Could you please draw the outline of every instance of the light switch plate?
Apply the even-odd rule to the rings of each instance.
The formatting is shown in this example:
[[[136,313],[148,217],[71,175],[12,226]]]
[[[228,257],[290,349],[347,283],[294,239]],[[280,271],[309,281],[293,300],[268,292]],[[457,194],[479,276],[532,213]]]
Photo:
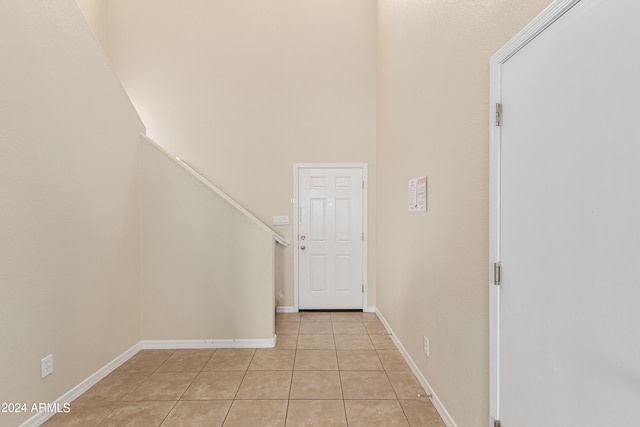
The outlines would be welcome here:
[[[273,225],[289,225],[289,216],[273,216]]]

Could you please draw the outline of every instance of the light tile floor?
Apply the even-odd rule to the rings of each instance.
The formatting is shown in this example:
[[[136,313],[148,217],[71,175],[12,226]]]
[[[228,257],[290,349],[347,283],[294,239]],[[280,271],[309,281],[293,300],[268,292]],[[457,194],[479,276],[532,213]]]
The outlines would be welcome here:
[[[277,347],[273,349],[144,350],[137,354],[74,401],[68,414],[57,414],[44,424],[48,427],[61,426],[128,426],[285,427],[377,427],[411,426],[416,427],[441,427],[445,425],[375,314],[349,312],[276,314]]]

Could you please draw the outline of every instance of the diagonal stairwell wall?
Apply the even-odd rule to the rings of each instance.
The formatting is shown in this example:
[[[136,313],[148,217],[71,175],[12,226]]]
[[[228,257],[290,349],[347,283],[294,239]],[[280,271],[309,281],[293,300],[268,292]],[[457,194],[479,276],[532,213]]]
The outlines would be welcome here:
[[[266,347],[274,345],[274,253],[277,238],[283,243],[283,239],[182,161],[172,156],[158,145],[142,135],[141,152],[141,274],[142,287],[143,339],[148,347],[177,346],[239,346]]]

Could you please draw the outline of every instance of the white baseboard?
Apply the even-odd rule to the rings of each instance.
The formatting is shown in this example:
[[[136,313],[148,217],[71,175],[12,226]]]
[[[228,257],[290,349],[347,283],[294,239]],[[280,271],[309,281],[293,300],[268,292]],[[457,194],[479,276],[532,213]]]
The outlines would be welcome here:
[[[377,308],[374,306],[370,306],[363,308],[363,312],[371,313],[375,313],[377,312]]]
[[[128,360],[141,350],[146,349],[187,349],[210,348],[272,348],[276,346],[277,336],[270,339],[240,339],[218,340],[143,340],[136,344],[93,374],[59,398],[53,403],[60,407],[76,399],[94,385]],[[52,412],[42,412],[35,415],[20,425],[20,427],[35,427],[39,426],[56,414]]]
[[[422,374],[394,333],[384,317],[380,311],[376,309],[376,314],[385,328],[389,333],[392,340],[416,377],[423,388],[430,397],[431,401],[447,427],[457,427],[457,425],[442,403],[437,396],[428,382]]]
[[[59,398],[53,403],[60,407],[67,403],[69,403],[76,399],[90,388],[132,357],[142,348],[139,342],[120,355],[69,391]],[[34,427],[39,426],[52,417],[56,413],[48,412],[40,412],[23,423],[20,427]]]
[[[276,346],[277,336],[270,339],[239,339],[217,340],[144,340],[140,343],[142,349],[192,349],[215,348],[272,348]]]

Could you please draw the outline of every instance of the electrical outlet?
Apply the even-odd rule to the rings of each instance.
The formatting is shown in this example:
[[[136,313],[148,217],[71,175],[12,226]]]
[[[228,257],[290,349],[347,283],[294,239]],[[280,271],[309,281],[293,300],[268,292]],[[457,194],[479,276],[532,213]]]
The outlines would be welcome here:
[[[423,336],[423,350],[427,357],[429,357],[430,353],[429,342],[428,338],[425,336]]]
[[[41,378],[44,378],[53,373],[53,358],[52,354],[51,354],[41,359]]]

